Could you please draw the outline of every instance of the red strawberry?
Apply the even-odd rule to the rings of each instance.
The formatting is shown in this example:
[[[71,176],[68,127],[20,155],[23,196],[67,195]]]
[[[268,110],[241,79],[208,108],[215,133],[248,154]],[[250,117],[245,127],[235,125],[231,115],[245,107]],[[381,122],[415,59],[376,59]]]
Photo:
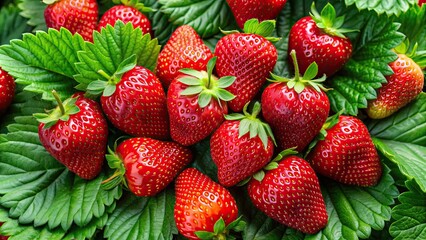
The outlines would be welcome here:
[[[174,218],[179,232],[185,237],[191,239],[227,239],[230,230],[237,227],[241,222],[238,216],[238,209],[235,200],[228,190],[222,186],[216,183],[207,176],[194,168],[188,168],[177,177],[175,185],[176,197],[176,203],[174,209]]]
[[[270,127],[255,117],[260,111],[260,105],[257,101],[253,108],[253,112],[250,116],[244,107],[244,115],[240,114],[234,114],[226,116],[226,120],[213,134],[210,141],[211,153],[212,159],[217,166],[218,170],[218,179],[220,183],[225,186],[232,186],[251,176],[265,166],[271,159],[274,149],[274,139]]]
[[[201,71],[201,70],[205,70],[208,62],[213,56],[212,52],[210,50],[203,42],[200,37],[194,29],[188,25],[184,25],[179,27],[175,30],[166,44],[159,54],[156,72],[164,87],[168,87],[173,79],[174,79],[180,74],[179,69],[188,68]]]
[[[5,71],[4,70],[0,68],[0,116],[4,113],[12,102],[15,94],[15,83],[14,78]]]
[[[227,104],[234,112],[239,112],[243,109],[244,105],[252,100],[259,91],[276,64],[277,58],[277,52],[275,47],[268,39],[275,40],[271,38],[264,38],[272,33],[275,25],[275,21],[266,21],[260,23],[254,19],[247,22],[245,26],[245,33],[232,33],[220,39],[216,46],[215,54],[218,58],[216,66],[217,73],[219,77],[226,76],[235,76],[236,80],[227,90],[236,96]],[[257,33],[262,33],[262,36]]]
[[[82,36],[84,40],[89,41],[93,41],[93,32],[96,28],[98,17],[98,5],[96,0],[43,0],[44,3],[48,4],[44,12],[45,21],[48,28],[54,28],[59,30],[62,27],[67,28],[72,34],[78,33]]]
[[[136,57],[132,56],[124,61],[117,71],[112,76],[108,76],[104,71],[99,71],[109,82],[100,80],[92,82],[88,87],[88,92],[96,95],[103,92],[101,99],[101,105],[105,114],[114,126],[128,134],[133,136],[154,138],[163,140],[169,138],[169,126],[167,108],[166,95],[158,78],[149,70],[141,66],[135,66]],[[122,64],[124,63],[129,63],[128,65]]]
[[[377,97],[375,100],[369,101],[366,111],[369,117],[376,119],[379,119],[387,117],[399,110],[417,97],[421,93],[424,86],[424,74],[418,64],[405,54],[398,54],[398,59],[389,64],[394,73],[391,75],[386,77],[387,81],[377,92]]]
[[[255,206],[271,218],[283,224],[305,233],[312,234],[316,233],[327,225],[328,218],[323,197],[321,193],[318,179],[314,171],[307,161],[301,158],[293,155],[294,156],[287,156],[277,164],[275,169],[267,171],[262,179],[253,179],[249,182],[248,189],[249,196]]]
[[[180,71],[184,74],[178,76],[171,84],[168,89],[167,100],[170,123],[170,132],[173,140],[183,145],[192,145],[209,136],[224,120],[224,115],[227,114],[228,110],[226,101],[231,100],[234,96],[224,89],[233,83],[236,77],[224,77],[218,80],[212,73],[214,65],[216,61],[216,56],[208,62],[208,72],[203,71],[201,72],[189,69],[183,69]]]
[[[152,33],[151,24],[147,16],[142,13],[153,9],[145,7],[143,4],[133,0],[122,0],[122,4],[113,6],[104,13],[101,18],[97,27],[98,31],[101,31],[102,28],[106,27],[107,24],[114,26],[116,21],[120,20],[125,23],[131,22],[134,28],[139,27],[144,34]]]
[[[9,236],[0,235],[0,240],[8,240],[9,238]],[[0,222],[0,226],[2,226],[4,223],[5,222]]]
[[[257,0],[258,1],[236,0],[226,0],[234,16],[239,27],[242,28],[244,27],[244,23],[248,20],[254,18],[258,19],[259,21],[270,20],[274,20],[278,15],[284,6],[287,0],[265,0],[261,1]]]
[[[42,144],[53,157],[63,164],[72,172],[84,179],[91,179],[97,176],[101,171],[106,151],[108,131],[107,122],[98,103],[90,99],[84,97],[82,93],[77,93],[62,103],[55,92],[54,95],[58,102],[58,107],[53,110],[50,114],[35,114],[35,116],[40,122],[38,130],[39,137]]]
[[[109,166],[114,169],[117,169],[116,173],[110,178],[104,181],[104,185],[111,182],[111,187],[122,181],[136,196],[154,196],[165,188],[175,177],[192,159],[192,154],[190,150],[176,143],[157,140],[149,138],[130,138],[120,143],[116,148],[115,153],[111,151],[107,158]]]
[[[426,0],[419,0],[418,3],[419,6],[421,6],[426,3]]]
[[[367,128],[362,121],[355,117],[343,115],[339,117],[337,124],[328,129],[325,138],[319,141],[309,154],[308,159],[316,172],[342,183],[360,186],[373,186],[377,184],[381,176],[381,163],[378,155]]]
[[[330,108],[329,100],[320,83],[325,80],[325,76],[320,79],[312,80],[317,74],[318,69],[316,63],[312,63],[303,76],[300,76],[296,58],[296,54],[293,49],[291,53],[294,62],[295,70],[295,77],[291,79],[280,77],[273,75],[276,82],[267,86],[263,92],[261,98],[263,109],[263,116],[266,122],[270,124],[273,132],[277,139],[278,149],[281,150],[296,147],[297,151],[302,151],[315,137],[320,131],[328,116]]]
[[[312,14],[297,21],[292,27],[289,34],[289,45],[288,49],[289,53],[293,50],[296,50],[300,71],[304,73],[311,63],[316,62],[319,70],[317,76],[321,76],[325,74],[329,77],[342,68],[350,58],[352,53],[352,42],[342,34],[353,30],[343,29],[340,27],[344,22],[344,17],[336,17],[336,12],[332,5],[329,3],[325,6],[320,15],[316,10],[313,2],[311,10]]]

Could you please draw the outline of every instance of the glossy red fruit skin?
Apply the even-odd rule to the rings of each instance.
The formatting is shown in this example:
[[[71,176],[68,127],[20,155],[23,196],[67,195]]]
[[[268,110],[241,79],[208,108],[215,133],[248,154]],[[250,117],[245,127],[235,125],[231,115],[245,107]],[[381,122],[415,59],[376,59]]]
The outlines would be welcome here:
[[[125,169],[125,177],[129,190],[137,196],[144,197],[153,196],[160,192],[169,184],[170,184],[177,175],[192,159],[192,154],[190,150],[174,142],[169,142],[157,140],[149,138],[131,138],[124,141],[117,146],[116,152],[123,162]]]
[[[98,19],[98,5],[96,0],[59,0],[54,3],[47,6],[44,12],[45,21],[48,28],[53,28],[58,30],[62,27],[67,28],[72,34],[78,33],[82,36],[84,40],[89,41],[93,41],[93,32],[96,28],[97,23]]]
[[[389,64],[394,73],[390,76],[386,76],[387,83],[383,84],[383,86],[377,90],[377,99],[368,102],[367,112],[368,116],[375,119],[379,119],[387,117],[391,115],[406,105],[417,97],[421,93],[424,86],[424,75],[422,70],[417,63],[416,63],[410,58],[404,54],[398,54],[398,59]]]
[[[16,85],[13,77],[7,73],[7,72],[0,68],[0,116],[2,116],[4,112],[5,112],[12,102],[15,95],[15,89]]]
[[[315,137],[319,133],[329,114],[330,108],[329,100],[324,91],[317,92],[312,86],[306,86],[304,90],[299,94],[293,88],[289,88],[286,83],[272,83],[266,87],[261,96],[262,113],[265,120],[270,125],[275,137],[277,141],[277,149],[280,151],[293,147],[297,147],[297,151],[302,151]]]
[[[147,137],[164,140],[169,138],[169,125],[167,109],[166,95],[158,78],[149,70],[141,66],[137,66],[124,74],[119,82],[116,86],[116,91],[110,96],[101,96],[101,105],[107,117],[115,127],[130,135],[140,137]]]
[[[238,208],[235,200],[229,191],[219,184],[215,182],[195,168],[187,168],[177,178],[175,183],[176,201],[174,209],[174,216],[176,224],[180,234],[189,239],[198,239],[194,232],[203,231],[213,232],[214,223],[222,217],[226,226],[238,218]]]
[[[376,185],[380,179],[382,171],[381,163],[376,149],[373,143],[367,128],[362,121],[355,117],[351,116],[345,116],[341,115],[337,124],[328,130],[324,140],[319,141],[307,158],[316,172],[320,174],[345,184],[367,187]]]
[[[318,66],[318,72],[317,76],[321,76],[325,74],[327,77],[332,75],[342,68],[349,60],[352,54],[352,42],[347,38],[343,38],[336,36],[332,36],[327,34],[317,27],[315,22],[309,15],[297,21],[292,27],[289,34],[289,45],[288,50],[289,54],[293,48],[296,52],[299,68],[301,73],[304,73],[308,67],[312,62],[316,62]]]
[[[49,128],[44,128],[45,123],[39,123],[38,132],[41,143],[52,156],[67,167],[72,172],[84,179],[92,179],[98,175],[101,171],[105,156],[107,143],[108,129],[107,122],[98,103],[90,99],[84,97],[82,93],[76,93],[72,97],[78,97],[76,104],[80,110],[77,114],[71,115],[68,121],[59,120],[56,124]]]
[[[255,18],[259,20],[259,22],[266,20],[271,20],[276,19],[278,15],[284,6],[287,0],[265,0],[261,1],[257,0],[253,1],[241,0],[227,0],[228,5],[229,5],[239,27],[243,28],[246,21],[250,19]]]
[[[273,219],[283,224],[309,234],[314,234],[327,225],[328,218],[323,197],[321,193],[318,179],[309,163],[297,156],[289,156],[280,161],[277,168],[266,172],[264,179],[260,182],[254,179],[249,182],[248,189],[248,193],[251,200],[257,208]]]
[[[97,27],[97,31],[101,31],[102,28],[107,26],[107,23],[114,27],[116,20],[121,20],[124,24],[131,22],[134,28],[139,27],[144,34],[152,33],[151,24],[148,18],[136,8],[130,6],[120,5],[115,5],[106,11],[102,16]]]
[[[426,4],[426,0],[419,0],[418,3],[419,6],[422,6],[425,2]]]
[[[170,124],[170,133],[173,140],[185,146],[192,145],[210,136],[220,125],[224,121],[224,117],[228,112],[228,110],[226,102],[222,101],[220,106],[218,101],[212,100],[206,107],[201,108],[198,103],[198,95],[186,96],[180,95],[180,92],[187,88],[188,86],[180,82],[178,77],[170,84],[167,95],[167,101]],[[181,75],[182,77],[186,75]]]
[[[156,73],[165,88],[167,88],[173,80],[180,74],[179,70],[185,68],[189,68],[200,71],[205,70],[208,62],[213,56],[211,50],[205,45],[196,31],[190,25],[182,25],[175,30],[166,44],[159,54],[157,67],[156,69]]]
[[[268,78],[276,63],[277,59],[277,51],[274,45],[263,37],[255,34],[236,33],[225,36],[218,41],[215,50],[215,55],[218,57],[216,65],[216,70],[219,77],[228,76],[236,76],[235,82],[225,89],[235,95],[234,99],[228,102],[229,108],[236,112],[240,112],[246,103],[252,100],[259,91]]]
[[[250,139],[249,134],[246,134],[239,138],[239,130],[240,121],[236,121],[226,120],[213,134],[210,140],[211,156],[218,169],[218,179],[220,184],[227,187],[233,186],[251,176],[262,168],[271,160],[275,146],[269,137],[266,149],[258,136]]]

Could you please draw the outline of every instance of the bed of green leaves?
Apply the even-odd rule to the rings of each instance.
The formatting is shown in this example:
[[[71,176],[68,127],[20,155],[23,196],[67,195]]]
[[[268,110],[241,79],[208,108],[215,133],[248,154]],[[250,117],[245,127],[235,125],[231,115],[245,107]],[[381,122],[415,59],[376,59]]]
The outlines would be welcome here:
[[[9,0],[1,2],[0,19],[0,66],[14,76],[18,84],[17,95],[7,114],[0,119],[0,222],[6,222],[0,229],[0,234],[11,235],[11,240],[58,239],[180,239],[173,218],[174,193],[172,185],[155,197],[137,198],[119,186],[105,191],[100,183],[109,173],[108,169],[92,181],[82,180],[71,173],[48,154],[38,140],[37,122],[31,115],[53,107],[50,90],[55,88],[62,98],[69,96],[78,89],[86,89],[89,83],[99,78],[96,69],[102,69],[108,73],[114,73],[124,59],[135,54],[139,65],[154,69],[159,52],[177,25],[188,24],[193,26],[212,50],[222,35],[220,29],[235,29],[236,25],[225,0],[148,0],[140,1],[157,10],[149,14],[155,33],[155,39],[128,24],[119,23],[95,34],[94,43],[87,43],[78,35],[73,36],[66,30],[47,30],[43,18],[44,5],[38,0]],[[415,0],[370,1],[366,0],[315,1],[319,8],[331,1],[338,13],[346,15],[345,26],[360,30],[348,35],[354,44],[354,54],[348,64],[333,77],[327,80],[327,85],[333,89],[328,92],[333,112],[344,110],[345,114],[356,115],[365,120],[383,162],[384,173],[379,184],[370,188],[351,187],[320,177],[321,187],[329,215],[329,223],[326,228],[314,235],[306,235],[279,224],[255,209],[248,199],[244,187],[231,188],[247,224],[240,237],[245,239],[426,239],[426,93],[422,93],[416,100],[389,118],[373,121],[364,117],[363,110],[367,105],[367,101],[376,97],[376,91],[392,72],[388,65],[397,55],[391,50],[408,37],[411,43],[418,42],[420,55],[416,60],[424,64],[426,47],[426,7],[418,7]],[[289,0],[277,20],[276,35],[282,39],[275,44],[280,55],[273,73],[284,76],[290,74],[287,65],[287,35],[293,23],[308,13],[312,0]],[[216,180],[216,170],[210,156],[208,139],[193,146],[195,158],[193,165]],[[112,4],[107,0],[99,0],[101,14]],[[110,139],[112,143],[120,133],[111,127]]]

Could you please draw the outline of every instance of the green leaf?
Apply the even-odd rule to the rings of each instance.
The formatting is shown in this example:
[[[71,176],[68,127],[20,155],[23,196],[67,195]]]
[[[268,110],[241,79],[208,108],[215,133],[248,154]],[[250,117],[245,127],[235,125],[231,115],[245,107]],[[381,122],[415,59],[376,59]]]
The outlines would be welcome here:
[[[372,229],[379,230],[383,229],[386,221],[389,221],[391,217],[391,210],[390,206],[394,204],[394,200],[398,195],[398,190],[394,184],[389,168],[384,166],[383,171],[383,175],[378,185],[371,187],[355,187],[341,184],[324,178],[319,180],[322,184],[322,191],[326,205],[327,210],[329,217],[329,221],[326,227],[315,235],[306,235],[305,239],[309,240],[314,239],[352,239],[367,238],[370,236]]]
[[[38,122],[31,116],[23,116],[15,117],[15,123],[8,125],[8,134],[0,136],[0,204],[9,209],[10,218],[15,218],[22,224],[32,224],[36,226],[42,226],[46,224],[52,229],[58,227],[66,230],[71,228],[73,224],[84,226],[93,219],[102,217],[106,212],[106,207],[111,206],[121,195],[121,188],[115,188],[110,191],[104,191],[101,187],[101,182],[103,178],[103,174],[91,181],[82,180],[68,170],[48,153],[40,143],[38,135]],[[31,109],[38,112],[44,109]]]
[[[150,19],[152,23],[156,23],[151,25],[154,33],[155,38],[157,38],[159,42],[159,44],[164,46],[170,37],[173,32],[177,27],[176,25],[170,24],[169,20],[169,16],[165,14],[161,11],[157,11],[160,9],[162,5],[156,0],[145,0],[144,2],[145,6],[150,7],[158,10],[156,11],[147,13],[148,18]]]
[[[136,66],[136,59],[137,61],[136,55],[131,55],[131,56],[123,60],[117,68],[115,75],[121,75],[132,69]]]
[[[84,51],[78,51],[79,62],[75,64],[79,74],[75,75],[75,80],[81,84],[77,88],[81,90],[86,90],[88,85],[92,82],[104,78],[98,71],[103,70],[107,75],[112,76],[119,70],[121,64],[127,59],[129,59],[132,55],[136,55],[137,61],[137,65],[145,67],[154,72],[160,48],[156,39],[151,39],[149,34],[142,35],[141,28],[134,28],[131,23],[124,24],[123,22],[117,21],[114,27],[109,25],[100,32],[94,32],[94,43],[86,42],[86,47]]]
[[[47,28],[44,17],[44,10],[48,6],[41,1],[27,0],[21,0],[18,6],[22,11],[20,13],[23,17],[28,19],[27,24],[34,27],[33,31],[37,31],[40,30],[45,31],[48,29]]]
[[[0,29],[2,30],[0,33],[0,45],[7,44],[13,39],[18,39],[22,38],[22,34],[31,30],[27,24],[26,26],[26,19],[19,15],[20,13],[20,9],[13,5],[8,5],[0,9]]]
[[[175,25],[191,25],[202,38],[207,38],[220,32],[219,28],[224,29],[230,22],[233,18],[233,16],[226,1],[224,0],[176,0],[172,1],[166,0],[159,0],[158,2],[163,5],[160,10],[160,11],[169,16],[169,22]]]
[[[411,6],[412,5],[417,4],[417,0],[393,0],[381,1],[361,0],[345,0],[345,4],[349,6],[355,4],[356,7],[360,10],[364,10],[364,9],[376,11],[378,14],[397,15],[407,11]]]
[[[111,240],[120,239],[172,239],[172,234],[177,234],[173,214],[174,203],[175,201],[172,188],[168,188],[161,192],[154,197],[147,198],[137,197],[130,193],[124,196],[117,204],[116,208],[109,218],[104,233],[104,237]]]
[[[426,166],[425,156],[426,152],[426,121],[425,117],[426,107],[426,93],[421,93],[417,99],[396,113],[385,119],[371,121],[367,123],[370,133],[373,137],[374,142],[379,151],[391,161],[396,164],[401,172],[409,179],[415,179],[418,183],[422,190],[426,192],[426,177],[424,173]]]
[[[391,224],[390,229],[390,233],[394,240],[413,239],[426,239],[426,214],[424,214],[426,211],[426,193],[420,189],[414,180],[406,182],[406,185],[409,191],[402,193],[397,199],[402,203],[395,206],[392,210],[392,216],[395,221]]]
[[[376,99],[376,90],[386,82],[385,76],[393,74],[388,64],[397,58],[396,54],[390,50],[402,42],[404,36],[401,33],[397,32],[398,24],[389,21],[386,16],[378,17],[370,14],[367,17],[364,27],[361,31],[358,41],[354,43],[354,49],[353,56],[344,67],[341,74],[331,78],[328,83],[332,90],[326,92],[330,100],[331,107],[334,113],[344,109],[344,114],[353,115],[357,115],[358,109],[367,107],[368,100]]]
[[[34,34],[25,33],[22,40],[12,40],[9,45],[4,45],[0,46],[0,65],[5,70],[15,77],[17,83],[27,85],[25,90],[39,93],[43,93],[43,99],[53,100],[51,90],[55,89],[62,99],[69,97],[74,91],[74,86],[78,84],[74,80],[72,76],[78,72],[74,65],[78,61],[77,52],[84,49],[84,42],[80,35],[73,35],[67,30],[63,28],[59,31],[50,28],[48,32],[38,32]]]

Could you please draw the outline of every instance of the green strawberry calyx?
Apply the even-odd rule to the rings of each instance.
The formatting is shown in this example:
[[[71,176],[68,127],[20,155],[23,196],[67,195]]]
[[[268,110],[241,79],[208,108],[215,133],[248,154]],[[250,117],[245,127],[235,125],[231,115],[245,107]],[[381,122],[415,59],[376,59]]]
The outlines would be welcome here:
[[[124,164],[121,158],[116,152],[117,142],[120,138],[115,142],[114,146],[114,150],[109,147],[108,148],[108,154],[105,155],[109,168],[111,169],[115,169],[115,171],[111,176],[106,179],[102,181],[102,188],[106,190],[108,190],[112,189],[121,183],[124,187],[128,187],[126,180],[124,176],[126,171],[125,168]]]
[[[271,139],[276,146],[276,142],[269,124],[263,122],[257,117],[261,110],[261,106],[259,102],[255,102],[253,106],[252,113],[248,113],[247,110],[249,103],[246,104],[243,109],[243,114],[239,113],[233,113],[225,116],[225,120],[236,120],[240,121],[239,128],[239,138],[248,133],[250,138],[259,137],[265,149],[268,147],[268,138],[272,138]]]
[[[257,21],[259,20],[254,18],[246,21],[244,25],[243,32],[247,34],[255,34],[263,37],[271,42],[276,42],[280,40],[280,38],[274,37],[272,35],[274,32],[276,24],[276,20],[266,20],[261,22]],[[228,31],[222,30],[221,30],[223,34],[228,35],[226,34],[231,34],[240,33],[239,31],[235,30]]]
[[[104,78],[102,80],[100,79],[93,81],[88,85],[87,90],[88,95],[97,96],[101,95],[107,97],[112,95],[116,91],[116,86],[120,81],[123,75],[135,67],[137,59],[135,53],[129,57],[121,62],[116,71],[111,76],[103,70],[98,70],[99,75]]]
[[[410,58],[417,64],[418,64],[421,69],[425,69],[426,67],[426,52],[425,50],[419,51],[418,48],[418,43],[411,44],[408,38],[404,38],[406,39],[399,45],[393,49],[395,53],[399,54],[403,54]]]
[[[231,235],[231,231],[237,232],[241,232],[245,229],[246,222],[242,220],[242,216],[241,216],[226,226],[226,224],[222,217],[221,217],[216,221],[214,225],[213,232],[203,231],[196,231],[195,234],[199,239],[206,240],[214,239],[221,240],[236,239],[235,237]]]
[[[298,153],[295,149],[297,148],[295,147],[287,149],[286,149],[282,151],[273,159],[262,169],[254,174],[253,177],[254,179],[258,181],[262,181],[264,179],[265,175],[265,171],[273,170],[274,169],[278,168],[278,166],[279,162],[285,158],[285,157],[298,154]]]
[[[313,2],[311,6],[311,12],[310,14],[312,18],[316,23],[317,27],[329,35],[333,36],[337,36],[341,38],[346,38],[345,33],[353,32],[359,30],[353,29],[342,28],[344,21],[345,16],[337,17],[335,9],[330,3],[327,3],[325,7],[321,10],[321,13],[318,13],[315,6],[315,2]]]
[[[299,94],[304,90],[306,86],[310,86],[314,88],[318,92],[322,91],[326,91],[330,89],[324,87],[322,84],[326,79],[325,73],[321,78],[314,79],[318,72],[318,66],[316,62],[311,63],[306,70],[303,76],[301,76],[296,56],[295,50],[294,49],[289,53],[293,61],[295,76],[292,78],[281,77],[271,73],[272,79],[269,79],[269,81],[274,82],[283,82],[287,83],[287,87],[295,90]]]
[[[210,59],[207,65],[207,71],[198,71],[191,69],[181,69],[180,72],[186,75],[179,78],[180,82],[189,86],[178,94],[185,96],[198,95],[198,103],[201,108],[204,108],[211,103],[212,99],[216,100],[222,108],[221,101],[229,101],[235,98],[233,94],[226,90],[225,89],[233,84],[236,78],[237,77],[231,76],[225,76],[219,79],[218,79],[212,74],[214,67],[216,63],[217,57],[212,57],[214,58]]]
[[[153,12],[157,11],[155,9],[148,7],[147,7],[142,3],[139,2],[139,0],[113,0],[113,3],[118,5],[121,4],[125,6],[128,6],[133,7],[139,11],[143,13]]]
[[[51,110],[46,113],[37,113],[33,115],[37,120],[38,121],[45,124],[43,128],[49,128],[56,124],[59,120],[66,121],[68,121],[71,115],[77,114],[80,110],[78,106],[75,104],[77,100],[77,98],[69,98],[62,102],[59,96],[55,90],[53,90],[52,93],[58,105],[57,107],[52,110]]]
[[[42,2],[48,5],[51,5],[55,3],[61,1],[59,0],[42,0]]]

